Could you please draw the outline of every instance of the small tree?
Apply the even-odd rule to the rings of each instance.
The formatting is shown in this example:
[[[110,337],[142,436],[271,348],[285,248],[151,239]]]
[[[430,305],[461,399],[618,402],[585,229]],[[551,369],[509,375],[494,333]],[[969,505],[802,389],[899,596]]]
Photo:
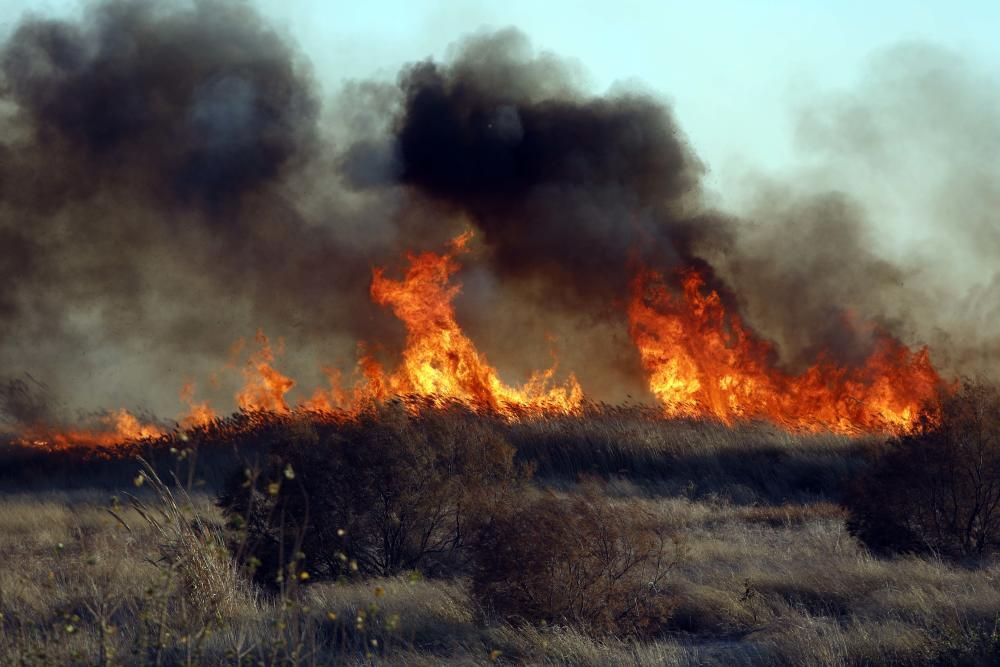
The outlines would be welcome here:
[[[665,588],[665,578],[682,557],[683,547],[649,517],[617,511],[590,489],[583,494],[569,499],[545,496],[517,504],[499,516],[482,533],[474,551],[473,590],[483,605],[506,619],[571,625],[590,632],[622,634],[646,634],[657,631],[669,616],[674,603]]]
[[[1000,388],[985,383],[967,381],[956,391],[946,391],[940,398],[937,413],[924,419],[914,432],[889,442],[878,454],[869,472],[859,480],[848,499],[848,529],[875,550],[889,552],[932,552],[952,558],[985,556],[1000,549]]]

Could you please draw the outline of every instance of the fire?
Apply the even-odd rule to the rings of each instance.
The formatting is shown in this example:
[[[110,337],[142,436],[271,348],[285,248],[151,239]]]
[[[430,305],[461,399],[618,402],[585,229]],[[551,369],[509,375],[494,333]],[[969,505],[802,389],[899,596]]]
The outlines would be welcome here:
[[[193,382],[188,382],[182,388],[180,395],[180,401],[188,405],[188,413],[178,421],[182,429],[189,429],[207,425],[214,421],[217,417],[216,413],[207,402],[197,402],[194,400],[195,386]]]
[[[284,396],[295,386],[295,381],[276,370],[273,365],[275,357],[268,338],[261,330],[256,333],[257,351],[250,356],[244,369],[245,384],[236,396],[237,405],[243,410],[258,411],[288,412],[290,408]]]
[[[381,400],[394,396],[416,396],[445,401],[456,401],[508,415],[537,412],[571,412],[579,408],[583,400],[582,390],[573,375],[561,386],[552,386],[556,366],[534,373],[524,386],[517,387],[505,384],[457,323],[452,303],[462,287],[450,279],[460,266],[455,258],[466,249],[472,233],[466,233],[454,239],[445,254],[426,253],[408,255],[409,267],[402,280],[389,279],[382,268],[374,269],[370,292],[373,300],[380,305],[389,306],[406,327],[407,337],[400,364],[391,372],[386,372],[374,358],[364,353],[359,363],[360,374],[366,379],[349,394],[333,388],[331,399],[355,406],[364,401]]]
[[[140,421],[137,417],[123,408],[100,416],[100,425],[92,428],[58,431],[41,427],[31,430],[21,438],[20,443],[51,449],[63,449],[73,446],[82,446],[97,449],[113,449],[121,444],[161,438],[165,435],[164,431],[156,425]]]
[[[649,386],[669,417],[712,417],[727,423],[747,419],[766,419],[792,430],[828,430],[844,433],[904,429],[913,425],[923,408],[931,403],[942,381],[930,362],[926,347],[915,352],[885,334],[877,335],[874,349],[862,365],[850,368],[840,367],[823,355],[800,376],[787,373],[773,367],[774,348],[748,331],[737,314],[727,313],[718,292],[706,289],[702,275],[694,269],[682,273],[681,294],[673,295],[660,274],[643,270],[634,280],[628,310],[630,331],[649,376]]]
[[[152,439],[161,437],[165,434],[161,429],[151,424],[144,423],[126,410],[120,409],[112,414],[108,421],[114,425],[114,433],[119,442]]]
[[[707,288],[700,272],[691,269],[680,274],[680,291],[676,295],[659,273],[641,270],[634,280],[627,310],[630,332],[648,376],[649,389],[662,404],[666,417],[713,418],[726,423],[763,418],[791,430],[828,430],[844,433],[906,429],[926,413],[942,383],[924,348],[914,352],[895,339],[876,332],[874,348],[862,365],[843,368],[824,354],[803,373],[795,375],[774,367],[774,346],[754,336],[736,313],[728,313],[718,293]],[[401,279],[390,278],[382,268],[374,267],[369,292],[374,303],[390,308],[406,329],[406,341],[397,366],[388,370],[361,344],[354,379],[346,386],[339,370],[326,367],[329,386],[294,404],[288,397],[297,383],[274,366],[284,347],[280,338],[275,349],[263,331],[256,332],[256,349],[250,352],[242,368],[243,385],[234,396],[239,409],[287,414],[299,410],[321,412],[333,418],[350,418],[366,406],[395,397],[412,397],[436,405],[455,402],[515,419],[547,414],[574,414],[581,410],[585,397],[573,374],[562,385],[554,382],[557,366],[534,372],[522,386],[508,385],[457,323],[453,302],[463,287],[453,279],[472,235],[468,232],[453,239],[443,253],[407,254],[408,267]],[[41,428],[28,432],[21,442],[59,448],[74,445],[102,448],[165,436],[161,427],[143,422],[124,409],[103,416],[100,427],[63,432]],[[179,394],[188,411],[177,421],[182,430],[211,424],[218,417],[208,402],[194,400],[194,383],[188,382]],[[242,339],[233,346],[229,368],[233,369],[246,348]]]

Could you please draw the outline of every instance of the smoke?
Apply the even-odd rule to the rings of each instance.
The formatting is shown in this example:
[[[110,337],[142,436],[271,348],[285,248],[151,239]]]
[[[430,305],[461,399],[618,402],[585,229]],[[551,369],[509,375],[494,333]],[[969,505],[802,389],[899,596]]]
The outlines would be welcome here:
[[[585,90],[576,66],[538,51],[516,30],[476,34],[461,41],[446,60],[410,63],[394,83],[355,80],[324,101],[300,52],[245,4],[223,0],[153,2],[109,0],[88,5],[80,22],[26,16],[0,48],[0,377],[38,376],[41,394],[19,380],[4,385],[4,411],[18,420],[46,412],[42,396],[55,395],[75,407],[152,406],[171,415],[181,383],[219,371],[232,341],[261,329],[288,342],[282,369],[309,387],[320,384],[322,364],[350,365],[358,340],[376,341],[391,355],[404,335],[399,323],[367,297],[372,265],[398,270],[404,250],[433,249],[469,224],[478,231],[456,307],[469,334],[512,381],[547,364],[550,346],[593,398],[614,400],[646,391],[622,311],[628,284],[639,265],[663,271],[694,265],[755,328],[777,342],[783,362],[798,367],[822,349],[847,362],[862,358],[872,338],[867,320],[910,343],[929,342],[958,369],[982,363],[982,350],[1000,349],[994,326],[982,313],[997,313],[995,269],[965,281],[970,297],[955,300],[948,317],[926,314],[954,294],[918,250],[906,257],[887,251],[880,220],[889,192],[905,192],[905,162],[918,155],[937,185],[921,201],[931,228],[959,253],[973,248],[982,268],[996,257],[994,173],[968,136],[1000,137],[996,96],[948,58],[889,55],[857,92],[804,111],[799,138],[826,167],[757,185],[741,217],[712,210],[702,188],[704,170],[663,99],[626,87],[599,96]],[[872,174],[898,169],[901,181],[874,194]],[[198,396],[226,405],[233,389],[201,385]],[[920,108],[928,85],[958,104]],[[964,214],[959,223],[944,216],[958,201]]]
[[[639,264],[670,274],[677,267],[698,266],[714,288],[761,334],[776,343],[779,363],[798,371],[823,354],[844,365],[864,361],[878,335],[886,332],[912,345],[931,344],[937,362],[949,373],[995,372],[1000,331],[982,323],[982,313],[1000,311],[1000,304],[985,296],[997,281],[998,233],[994,223],[999,177],[988,156],[1000,143],[1000,96],[994,79],[953,53],[927,45],[905,44],[876,54],[855,90],[812,95],[798,112],[797,140],[804,161],[792,173],[751,179],[752,192],[738,215],[724,215],[710,206],[702,188],[703,167],[678,128],[669,106],[649,94],[621,89],[598,96],[581,91],[575,68],[551,55],[535,53],[523,34],[509,30],[473,35],[460,43],[446,62],[418,62],[403,69],[398,80],[399,102],[389,107],[386,136],[353,143],[341,164],[347,182],[364,191],[400,184],[447,220],[457,212],[481,230],[493,269],[507,290],[519,292],[516,310],[534,309],[549,324],[555,307],[578,319],[574,335],[596,322],[621,321],[621,296]],[[518,331],[501,327],[504,339]]]
[[[636,261],[648,261],[667,267],[694,261],[697,242],[725,243],[726,225],[699,210],[699,181],[703,168],[686,143],[667,106],[649,95],[626,91],[596,98],[578,90],[574,68],[547,54],[535,55],[523,33],[512,29],[473,36],[460,43],[451,61],[443,64],[427,61],[407,66],[399,76],[401,103],[391,122],[392,135],[387,141],[354,143],[342,164],[348,181],[359,187],[372,187],[372,165],[386,164],[385,174],[447,210],[463,213],[479,228],[491,254],[492,265],[503,277],[517,280],[542,278],[550,288],[545,296],[578,309],[600,308],[623,295]]]
[[[316,142],[317,103],[307,74],[296,64],[288,47],[245,7],[215,2],[199,3],[187,11],[160,3],[110,2],[95,6],[82,26],[49,20],[24,21],[4,47],[2,62],[7,98],[29,122],[36,148],[54,152],[63,191],[30,192],[35,200],[55,194],[64,195],[56,201],[86,196],[109,182],[127,181],[131,188],[162,199],[165,204],[215,208],[234,204],[239,197],[275,181],[295,160],[304,160]]]
[[[347,181],[362,189],[401,183],[429,206],[462,214],[481,230],[495,273],[521,294],[518,311],[535,299],[539,319],[553,326],[553,307],[598,322],[623,320],[621,302],[639,265],[672,275],[676,268],[697,266],[732,307],[741,306],[751,323],[778,343],[782,361],[795,369],[808,363],[821,351],[843,363],[860,363],[871,350],[873,330],[857,324],[874,320],[884,331],[898,331],[887,306],[906,271],[878,255],[871,245],[865,213],[844,194],[827,193],[803,197],[790,191],[769,199],[780,204],[755,206],[750,219],[737,220],[709,208],[701,187],[703,168],[678,129],[669,106],[647,94],[625,90],[594,97],[577,89],[575,71],[552,56],[534,53],[523,34],[510,30],[466,38],[446,63],[423,62],[404,68],[398,81],[401,103],[392,107],[389,137],[353,143],[342,164]],[[382,178],[373,177],[373,165],[385,165]],[[503,330],[502,337],[518,339],[515,330]],[[574,337],[587,328],[577,321]],[[634,364],[623,364],[629,374],[637,372]]]
[[[320,122],[321,106],[310,69],[290,43],[243,3],[210,0],[196,3],[113,0],[88,5],[79,23],[26,16],[0,48],[0,355],[0,375],[39,374],[65,401],[97,407],[102,403],[171,405],[183,379],[217,372],[234,338],[252,336],[257,326],[297,342],[302,376],[318,375],[321,361],[352,351],[360,330],[369,334],[392,319],[368,303],[367,289],[373,257],[396,241],[389,234],[360,248],[349,221],[374,209],[376,222],[388,220],[385,201],[373,204],[358,197],[328,200],[340,190],[329,157],[333,150]]]
[[[19,378],[11,378],[0,384],[0,423],[19,431],[42,424],[54,424],[59,422],[55,411],[57,406],[47,387],[29,375]]]
[[[1000,168],[990,156],[1000,149],[1000,90],[997,74],[952,51],[924,43],[903,43],[874,54],[853,87],[834,91],[809,91],[800,102],[795,121],[799,163],[790,173],[746,179],[743,211],[749,223],[740,225],[734,252],[714,257],[712,263],[741,296],[746,314],[761,332],[778,341],[784,358],[801,364],[822,347],[844,350],[839,331],[826,329],[848,310],[858,322],[871,321],[910,344],[929,344],[936,363],[948,373],[1000,376],[999,274],[1000,232],[996,220],[1000,204]],[[848,329],[863,351],[864,331],[856,325]]]
[[[878,331],[913,341],[898,317],[915,296],[907,285],[916,276],[916,269],[890,261],[877,252],[873,227],[860,205],[842,192],[803,194],[789,187],[758,185],[770,195],[757,194],[760,199],[739,228],[733,251],[711,258],[721,277],[737,291],[742,315],[763,335],[776,343],[781,360],[793,370],[803,370],[824,353],[841,363],[860,364],[870,352]]]

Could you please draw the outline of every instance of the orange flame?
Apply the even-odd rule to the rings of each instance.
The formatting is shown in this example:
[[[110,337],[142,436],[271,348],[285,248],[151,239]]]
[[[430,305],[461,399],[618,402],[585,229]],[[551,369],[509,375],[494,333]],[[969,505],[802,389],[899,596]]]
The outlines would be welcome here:
[[[255,337],[259,348],[249,358],[244,369],[245,385],[236,395],[237,404],[242,410],[259,411],[288,412],[290,408],[284,396],[295,386],[294,380],[282,374],[273,367],[275,356],[268,337],[259,329]]]
[[[755,337],[736,313],[727,313],[719,294],[707,288],[698,270],[682,272],[680,293],[675,295],[658,272],[640,271],[634,280],[627,313],[632,337],[647,373],[649,386],[669,417],[714,418],[726,423],[762,418],[792,430],[830,430],[843,433],[905,429],[913,425],[932,403],[943,382],[931,364],[926,347],[914,352],[898,341],[877,331],[872,353],[857,367],[840,367],[824,354],[807,370],[797,376],[774,367],[774,346]],[[374,268],[369,292],[375,303],[390,307],[406,328],[406,341],[399,364],[389,372],[361,344],[354,383],[346,389],[338,369],[324,368],[330,384],[294,406],[287,399],[296,382],[274,367],[282,345],[276,351],[261,330],[256,335],[257,349],[250,353],[242,370],[244,384],[234,397],[241,410],[288,413],[295,409],[319,411],[337,418],[349,418],[369,404],[398,396],[421,398],[435,405],[457,402],[512,418],[555,413],[579,413],[585,397],[573,374],[562,384],[553,384],[557,365],[535,373],[521,386],[508,385],[459,326],[452,303],[462,286],[452,280],[460,265],[456,258],[467,249],[471,232],[453,239],[445,253],[409,254],[406,274],[398,280],[387,277],[383,268]],[[56,448],[74,445],[108,449],[123,443],[163,437],[164,431],[122,409],[102,417],[104,427],[57,433],[44,427],[29,431],[20,442]],[[188,382],[179,395],[189,410],[179,421],[184,430],[208,424],[217,418],[209,403],[194,401],[194,384]],[[230,367],[234,367],[246,347],[241,339],[232,347]]]
[[[182,429],[186,430],[207,425],[214,421],[217,417],[216,413],[207,402],[195,402],[194,398],[195,390],[195,386],[193,382],[186,382],[182,388],[180,394],[180,400],[184,403],[188,405],[188,411],[186,415],[180,418],[179,423]]]
[[[386,278],[383,268],[374,268],[370,294],[376,303],[389,306],[406,327],[407,337],[400,365],[388,374],[375,359],[363,353],[358,367],[365,380],[350,392],[339,390],[339,379],[331,376],[330,402],[355,407],[366,401],[381,400],[394,396],[416,396],[443,401],[458,401],[471,406],[485,408],[510,416],[527,412],[571,412],[579,408],[584,397],[576,378],[571,375],[563,386],[551,386],[556,366],[534,373],[525,385],[516,387],[505,384],[457,323],[452,302],[461,290],[461,285],[452,283],[451,278],[460,266],[454,257],[465,251],[472,232],[467,232],[452,240],[449,251],[443,254],[428,253],[408,255],[409,267],[402,281]],[[315,395],[309,404],[317,405],[322,403]]]
[[[51,449],[63,449],[73,446],[80,446],[98,449],[112,449],[122,444],[160,438],[166,433],[155,425],[141,421],[125,409],[120,409],[103,415],[100,419],[103,428],[78,429],[60,432],[42,428],[35,429],[24,435],[19,441],[24,444]]]
[[[766,419],[793,430],[830,430],[843,433],[904,429],[913,425],[924,407],[930,405],[942,380],[932,366],[926,348],[913,352],[888,335],[878,334],[874,349],[862,365],[850,368],[840,367],[824,356],[800,375],[788,374],[772,366],[773,348],[769,343],[755,338],[736,314],[727,313],[718,292],[706,290],[702,275],[693,269],[683,273],[681,295],[673,295],[657,272],[643,271],[634,279],[628,313],[631,334],[649,375],[649,387],[671,417],[712,417],[727,423],[745,419]]]

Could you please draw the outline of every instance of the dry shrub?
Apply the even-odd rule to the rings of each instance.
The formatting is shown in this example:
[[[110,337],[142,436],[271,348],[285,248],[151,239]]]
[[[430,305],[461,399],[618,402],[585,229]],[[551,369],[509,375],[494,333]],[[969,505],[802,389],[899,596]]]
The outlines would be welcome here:
[[[653,634],[661,628],[675,604],[664,587],[667,575],[684,555],[680,543],[641,513],[623,514],[589,487],[581,494],[571,498],[544,496],[510,506],[482,532],[475,548],[473,591],[483,605],[508,620],[568,625],[588,632],[620,634]]]
[[[227,550],[222,532],[206,521],[194,508],[194,503],[184,488],[177,484],[173,490],[163,482],[150,464],[140,458],[142,470],[136,479],[138,484],[145,484],[153,491],[156,502],[150,503],[130,495],[132,509],[144,519],[157,539],[160,558],[157,565],[166,567],[169,575],[186,594],[185,598],[206,618],[221,619],[232,615],[250,603],[253,594],[241,579]],[[112,510],[111,514],[127,529],[132,530],[118,513]]]
[[[353,574],[382,576],[417,569],[432,575],[462,568],[468,543],[478,524],[502,503],[525,473],[514,464],[514,451],[494,426],[484,419],[459,406],[413,412],[412,406],[390,404],[372,408],[354,419],[339,424],[305,420],[289,425],[272,444],[269,460],[259,474],[246,470],[232,479],[220,501],[231,525],[240,528],[241,558],[256,565],[257,581],[272,585],[293,570],[308,572],[310,578],[333,578]]]
[[[967,381],[956,391],[941,396],[939,415],[925,421],[915,432],[888,443],[878,455],[870,471],[858,481],[847,502],[850,513],[848,528],[874,550],[888,552],[931,552],[950,558],[980,557],[996,552],[1000,546],[1000,388],[980,382]]]

